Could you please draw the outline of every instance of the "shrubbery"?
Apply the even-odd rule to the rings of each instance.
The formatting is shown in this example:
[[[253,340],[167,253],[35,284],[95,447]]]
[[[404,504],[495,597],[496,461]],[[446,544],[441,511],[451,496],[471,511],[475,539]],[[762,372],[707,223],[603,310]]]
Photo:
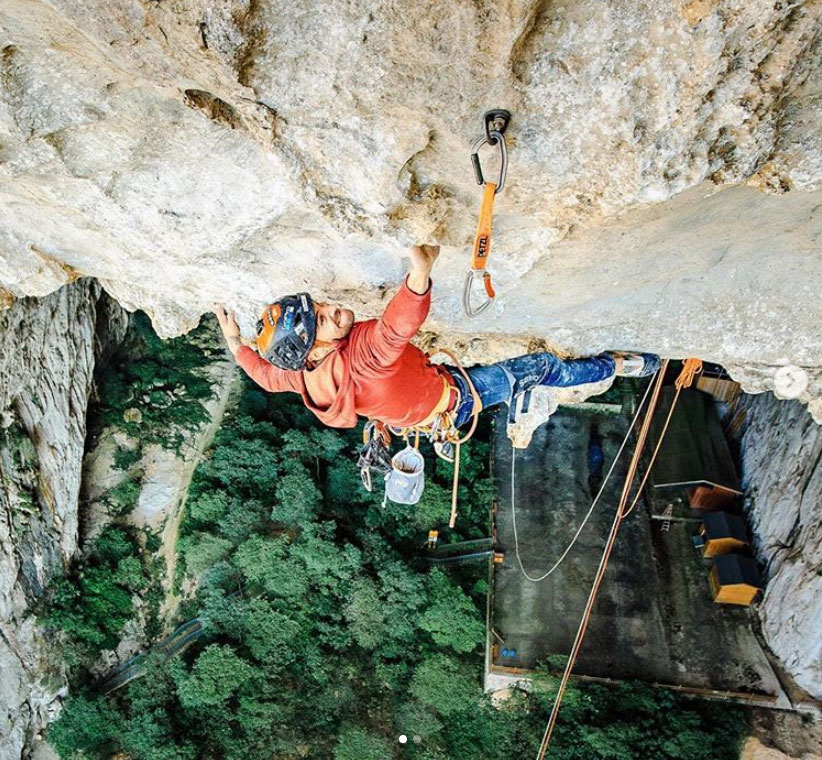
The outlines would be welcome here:
[[[165,341],[159,339],[153,331],[148,317],[142,311],[131,315],[126,337],[109,362],[96,373],[97,399],[90,412],[89,429],[94,436],[104,427],[110,426],[123,431],[140,442],[140,447],[153,442],[176,450],[183,443],[185,431],[206,423],[209,418],[204,404],[214,395],[213,385],[204,370],[223,349],[220,339],[214,333],[214,319],[207,319],[195,330],[184,336]],[[139,459],[140,450],[119,449],[115,456],[115,465],[126,470]]]
[[[450,510],[451,465],[429,458],[427,491],[420,506],[381,505],[382,494],[363,491],[354,462],[360,439],[356,433],[322,430],[294,395],[267,396],[246,381],[240,400],[193,477],[179,541],[178,586],[196,587],[195,597],[184,604],[184,613],[200,617],[206,634],[177,660],[151,659],[148,674],[110,698],[88,695],[72,698],[49,736],[65,757],[105,758],[120,750],[135,760],[263,760],[307,757],[340,760],[488,760],[535,756],[557,682],[546,676],[530,695],[515,694],[503,709],[493,709],[481,686],[485,565],[428,570],[420,559],[428,528],[444,526]],[[744,721],[738,709],[691,701],[636,685],[570,688],[552,751],[554,758],[733,758]],[[479,437],[463,448],[459,530],[443,534],[444,541],[488,536],[489,503],[494,490],[488,469],[488,445]],[[107,564],[115,623],[96,634],[101,642],[112,642],[129,611],[121,598],[139,581],[127,547],[114,536],[96,556]],[[83,590],[85,604],[96,610],[95,594]],[[406,746],[397,742],[400,733],[410,737]],[[92,631],[102,625],[96,611]]]
[[[43,620],[48,627],[62,630],[67,637],[65,656],[70,665],[76,666],[93,657],[102,649],[113,649],[119,643],[123,627],[133,616],[135,595],[147,592],[152,581],[152,568],[143,566],[139,544],[134,530],[120,527],[108,527],[94,542],[84,561],[73,569],[72,573],[57,580],[53,583],[43,605]]]

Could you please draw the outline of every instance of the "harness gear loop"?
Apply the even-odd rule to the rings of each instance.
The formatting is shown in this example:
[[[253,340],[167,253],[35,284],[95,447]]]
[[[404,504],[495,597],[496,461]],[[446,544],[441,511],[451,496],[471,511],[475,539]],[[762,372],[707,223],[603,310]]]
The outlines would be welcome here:
[[[369,420],[363,428],[363,445],[357,462],[363,484],[367,491],[372,492],[372,482],[371,469],[384,473],[389,472],[391,468],[391,460],[388,450],[391,439],[385,425],[377,420]]]
[[[491,280],[491,274],[486,270],[487,260],[490,253],[493,208],[496,191],[498,186],[490,182],[484,184],[484,190],[472,255],[471,268],[467,274],[463,290],[463,307],[466,314],[471,317],[479,315],[489,307],[496,296]],[[477,306],[473,306],[471,297],[474,279],[481,272],[487,298]]]
[[[482,403],[478,393],[470,377],[455,354],[447,349],[441,348],[435,353],[441,353],[450,358],[464,379],[471,395],[473,403],[472,408],[472,424],[467,433],[461,438],[453,425],[454,421],[449,413],[443,413],[439,416],[444,417],[447,421],[451,429],[449,432],[450,436],[445,439],[456,445],[466,443],[472,436],[476,430],[479,414],[482,408]]]
[[[455,425],[455,413],[446,411],[436,415],[431,423],[424,426],[418,425],[405,428],[390,428],[380,421],[370,419],[364,427],[363,438],[365,445],[358,462],[365,487],[370,491],[371,479],[370,471],[372,468],[382,472],[391,472],[394,468],[394,463],[388,454],[387,447],[390,443],[390,432],[405,439],[407,446],[411,447],[410,434],[415,433],[415,441],[413,449],[418,449],[420,434],[426,437],[433,443],[438,455],[455,465],[452,489],[451,510],[449,526],[454,527],[457,515],[457,505],[459,472],[461,445],[469,440],[475,431],[482,402],[470,377],[457,357],[448,349],[440,349],[435,353],[441,353],[450,358],[464,379],[472,398],[472,423],[467,433],[461,437]],[[443,456],[441,449],[447,446],[454,448],[454,458]],[[382,502],[384,507],[388,497],[387,492]]]

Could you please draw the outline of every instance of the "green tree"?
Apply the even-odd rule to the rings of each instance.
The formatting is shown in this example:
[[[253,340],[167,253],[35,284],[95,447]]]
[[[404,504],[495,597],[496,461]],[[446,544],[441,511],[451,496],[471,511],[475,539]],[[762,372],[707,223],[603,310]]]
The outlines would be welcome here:
[[[360,578],[354,582],[351,591],[351,597],[344,609],[344,614],[354,638],[360,646],[367,650],[373,650],[380,644],[385,634],[385,621],[382,604],[378,594],[376,585],[370,578]]]
[[[297,528],[313,519],[322,500],[322,495],[305,467],[298,461],[292,459],[285,462],[284,467],[286,474],[278,480],[275,493],[277,502],[271,513],[272,519],[289,527]]]
[[[186,538],[181,542],[180,549],[184,556],[188,572],[196,578],[210,567],[226,557],[233,548],[231,541],[204,532],[200,532]]]
[[[186,509],[191,518],[197,523],[203,524],[214,523],[228,510],[229,496],[225,491],[216,489],[197,494],[199,495],[189,499],[186,505]]]
[[[140,483],[135,480],[126,480],[110,490],[106,493],[105,500],[114,515],[124,515],[129,513],[136,507],[141,489]]]
[[[452,583],[446,574],[438,569],[433,569],[430,575],[431,604],[423,613],[419,622],[420,627],[430,633],[436,644],[449,647],[458,652],[472,652],[484,639],[484,625],[477,609],[471,600],[459,587]]]
[[[182,705],[187,708],[214,707],[221,706],[232,697],[252,674],[253,670],[249,664],[239,657],[230,646],[213,644],[206,647],[196,660],[190,673],[183,677],[176,688]]]
[[[424,706],[432,709],[446,717],[452,716],[458,712],[475,708],[482,698],[482,692],[477,681],[476,675],[469,666],[452,657],[441,654],[435,654],[421,662],[415,670],[410,687],[410,693]]]
[[[189,335],[166,341],[161,340],[152,330],[149,318],[140,311],[131,316],[126,338],[107,364],[101,366],[96,374],[99,401],[91,410],[90,428],[96,435],[105,425],[117,427],[142,444],[158,443],[168,448],[179,449],[183,442],[182,430],[197,428],[209,420],[205,404],[214,394],[214,387],[205,369],[222,352],[212,319],[207,320]],[[137,419],[124,417],[124,411],[136,407],[140,413]],[[121,455],[117,461],[121,465],[129,460]]]
[[[387,760],[394,756],[391,744],[383,737],[356,726],[350,726],[343,729],[339,736],[338,742],[334,750],[334,760]]]
[[[270,659],[274,661],[287,661],[293,658],[295,649],[301,649],[301,639],[305,634],[302,623],[292,615],[276,609],[266,600],[250,600],[245,606],[241,619],[244,642],[255,659],[263,662]]]
[[[146,575],[142,566],[141,560],[136,556],[129,556],[119,560],[112,579],[115,584],[133,592],[137,592],[145,590],[151,581]]]
[[[296,605],[302,605],[306,598],[310,581],[304,567],[289,562],[290,552],[290,541],[288,537],[268,538],[261,536],[252,536],[238,548],[234,556],[234,562],[247,581],[259,585],[273,596],[291,600]]]
[[[119,747],[120,716],[104,697],[79,694],[70,698],[64,703],[59,720],[50,726],[48,732],[48,739],[63,760],[80,760],[87,756],[98,757],[112,755]]]

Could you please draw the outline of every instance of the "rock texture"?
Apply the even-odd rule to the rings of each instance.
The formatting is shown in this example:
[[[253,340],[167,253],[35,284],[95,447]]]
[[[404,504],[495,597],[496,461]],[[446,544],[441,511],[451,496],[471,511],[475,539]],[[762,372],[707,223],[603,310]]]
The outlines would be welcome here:
[[[105,351],[105,340],[114,339],[125,324],[122,311],[106,299],[100,301],[100,286],[85,279],[43,299],[21,299],[0,315],[0,428],[0,475],[4,484],[0,494],[0,711],[0,760],[16,760],[51,717],[55,700],[65,686],[58,652],[50,651],[35,623],[30,610],[54,574],[63,568],[76,551],[78,539],[78,499],[86,426],[87,400],[91,392],[96,352]]]
[[[791,756],[777,749],[765,746],[756,737],[751,737],[746,741],[742,751],[741,760],[790,760]],[[802,760],[814,760],[820,756],[808,754],[803,756]]]
[[[35,633],[20,622],[31,599],[76,546],[77,497],[85,407],[93,363],[94,287],[84,282],[54,293],[83,274],[93,277],[127,309],[143,308],[165,337],[188,330],[219,299],[236,309],[247,332],[271,295],[302,289],[349,303],[364,316],[376,314],[403,271],[402,249],[418,239],[443,243],[428,341],[451,344],[465,361],[496,358],[547,341],[570,352],[588,353],[614,347],[721,361],[751,392],[769,389],[780,366],[797,366],[809,379],[799,398],[822,420],[822,258],[822,0],[581,0],[398,0],[392,3],[290,0],[3,0],[0,10],[0,304],[12,307],[0,319],[0,410],[8,410],[2,467],[7,475],[0,559],[0,661],[11,708],[0,733],[8,747],[17,748],[48,697],[28,705],[15,684],[36,684],[48,696],[60,687],[27,671],[26,657],[39,657]],[[782,473],[756,475],[752,509],[763,558],[773,556],[763,613],[768,640],[810,691],[820,683],[808,620],[816,614],[819,518],[812,501],[820,478],[801,480],[796,461],[811,462],[820,438],[804,416],[805,437],[761,459],[763,467],[784,458]],[[467,156],[485,108],[511,108],[509,182],[497,199],[491,264],[500,297],[487,318],[471,321],[460,315],[459,293],[469,257],[479,198]],[[794,501],[776,491],[785,471],[792,472]],[[42,314],[22,298],[47,295]],[[483,164],[493,173],[493,153],[483,151]]]
[[[537,337],[581,353],[622,346],[721,361],[753,391],[772,387],[775,368],[792,363],[811,373],[806,402],[819,396],[822,343],[817,285],[822,278],[817,239],[822,227],[822,2],[769,0],[606,0],[469,0],[390,3],[253,0],[88,0],[4,0],[0,14],[0,275],[5,299],[50,292],[81,273],[96,277],[125,307],[146,309],[164,336],[187,330],[219,298],[237,309],[249,330],[262,303],[278,292],[309,288],[320,296],[346,300],[367,316],[379,311],[383,294],[402,276],[402,247],[425,238],[443,243],[431,327],[470,360],[513,353]],[[472,322],[460,315],[459,297],[480,198],[467,157],[486,107],[511,108],[509,184],[497,199],[491,267],[500,295],[490,318]],[[490,150],[481,155],[490,174],[494,158]]]
[[[777,402],[770,393],[747,399],[747,426],[742,445],[743,478],[747,494],[746,507],[753,530],[758,558],[766,565],[767,585],[759,610],[763,633],[769,645],[801,687],[817,699],[822,699],[822,638],[819,631],[822,618],[822,512],[822,430],[798,402]]]

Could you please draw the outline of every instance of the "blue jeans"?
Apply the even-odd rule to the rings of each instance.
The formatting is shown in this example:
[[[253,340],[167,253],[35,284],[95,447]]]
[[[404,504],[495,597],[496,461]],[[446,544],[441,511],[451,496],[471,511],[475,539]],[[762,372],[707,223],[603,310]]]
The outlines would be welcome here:
[[[615,372],[614,358],[607,354],[579,359],[563,360],[550,353],[536,353],[505,360],[491,365],[466,368],[467,372],[485,409],[503,403],[510,404],[513,398],[538,386],[566,387],[597,382],[610,378]],[[456,415],[456,424],[458,428],[470,421],[473,410],[473,399],[465,379],[456,367],[448,367],[460,392]]]

